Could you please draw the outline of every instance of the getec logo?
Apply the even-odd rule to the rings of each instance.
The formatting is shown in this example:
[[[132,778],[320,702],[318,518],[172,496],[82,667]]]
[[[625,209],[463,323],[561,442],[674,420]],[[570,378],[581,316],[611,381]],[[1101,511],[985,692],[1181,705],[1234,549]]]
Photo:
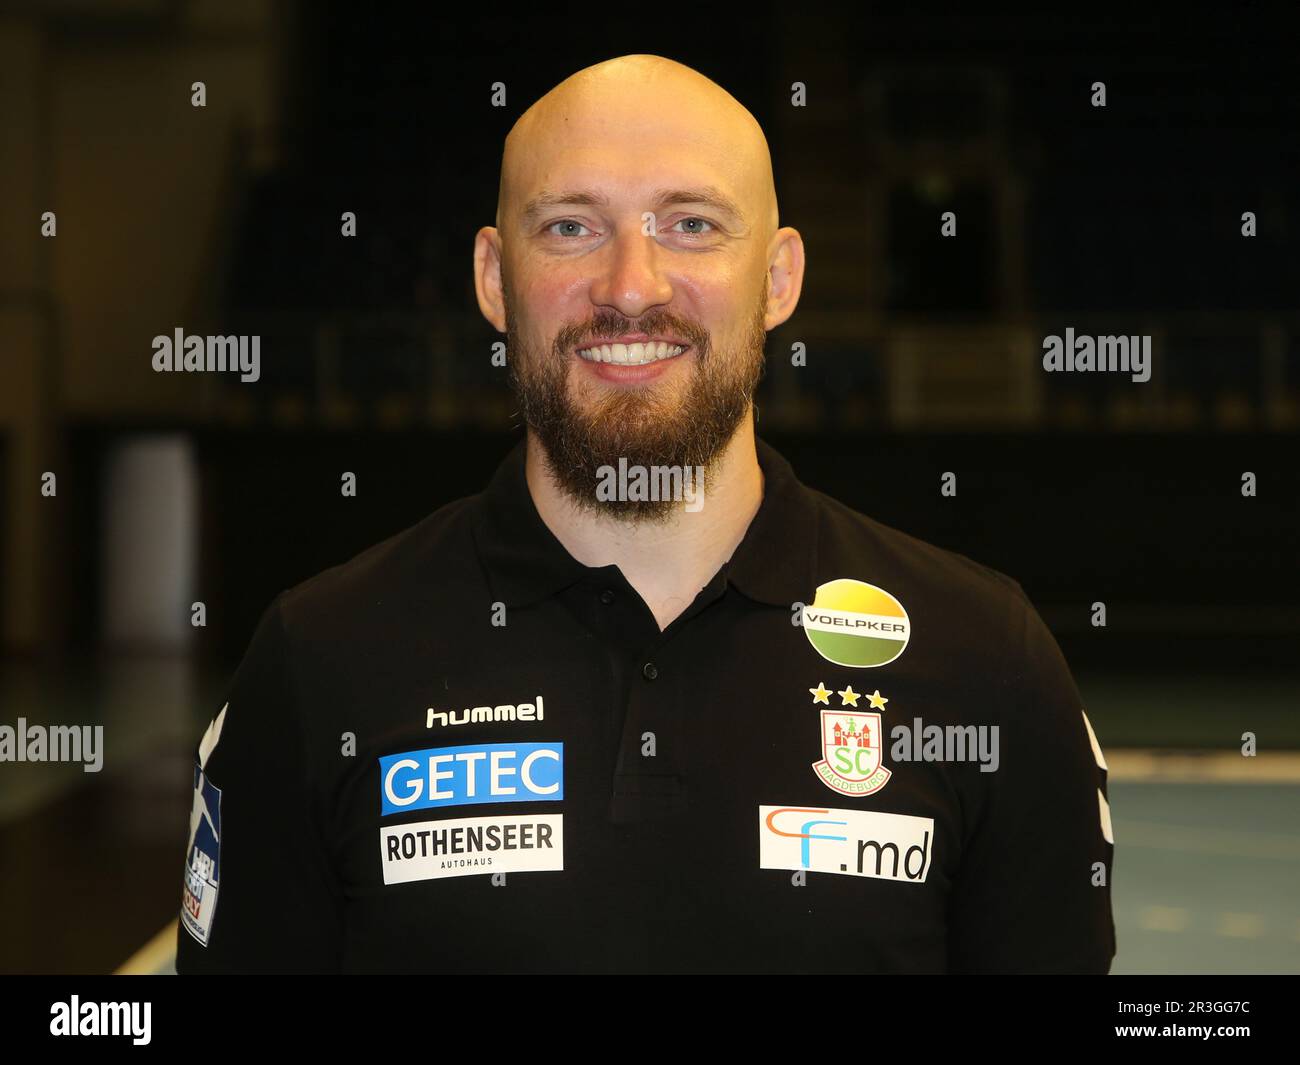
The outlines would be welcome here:
[[[558,801],[563,799],[563,743],[540,743],[475,744],[404,752],[380,758],[381,806],[383,816],[410,810],[503,802]]]
[[[759,805],[760,869],[805,870],[919,883],[926,881],[933,849],[934,823],[931,818],[868,811]]]

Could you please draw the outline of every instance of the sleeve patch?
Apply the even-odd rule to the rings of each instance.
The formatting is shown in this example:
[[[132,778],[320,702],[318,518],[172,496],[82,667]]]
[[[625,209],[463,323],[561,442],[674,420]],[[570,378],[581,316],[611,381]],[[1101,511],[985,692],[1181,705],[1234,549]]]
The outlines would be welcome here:
[[[216,908],[220,874],[219,861],[221,832],[220,817],[221,790],[215,787],[205,775],[197,758],[194,765],[194,786],[181,913],[182,923],[193,938],[203,946],[207,945]],[[218,735],[221,726],[214,721]]]

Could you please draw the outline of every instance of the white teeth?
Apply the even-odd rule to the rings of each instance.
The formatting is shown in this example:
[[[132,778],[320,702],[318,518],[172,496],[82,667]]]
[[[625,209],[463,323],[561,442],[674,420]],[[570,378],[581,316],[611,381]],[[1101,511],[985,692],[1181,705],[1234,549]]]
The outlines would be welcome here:
[[[602,362],[620,365],[643,365],[678,355],[685,350],[684,346],[670,344],[663,342],[649,342],[629,344],[610,344],[579,350],[578,355],[587,361]]]

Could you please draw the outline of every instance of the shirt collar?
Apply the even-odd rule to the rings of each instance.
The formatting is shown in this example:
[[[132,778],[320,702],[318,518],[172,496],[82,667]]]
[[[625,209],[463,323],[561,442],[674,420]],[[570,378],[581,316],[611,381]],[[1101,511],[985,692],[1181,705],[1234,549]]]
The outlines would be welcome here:
[[[512,608],[535,604],[599,571],[574,559],[540,518],[528,489],[525,473],[526,440],[520,440],[501,463],[482,496],[473,536],[494,597]],[[760,438],[756,440],[757,458],[764,477],[764,494],[760,507],[731,559],[725,566],[728,581],[748,598],[761,603],[789,607],[796,602],[811,602],[815,592],[818,499],[796,476],[787,460]]]

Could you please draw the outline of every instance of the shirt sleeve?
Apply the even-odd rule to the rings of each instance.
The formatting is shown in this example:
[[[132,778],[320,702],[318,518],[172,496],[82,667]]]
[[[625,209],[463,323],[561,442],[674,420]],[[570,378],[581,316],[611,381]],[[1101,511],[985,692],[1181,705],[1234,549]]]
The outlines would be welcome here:
[[[1015,695],[1001,718],[1000,763],[990,777],[977,819],[968,836],[949,911],[949,968],[953,972],[1108,973],[1116,945],[1111,903],[1113,844],[1104,756],[1087,719],[1081,697],[1055,639],[1024,595],[1021,649],[1008,690]]]
[[[176,962],[177,973],[318,972],[338,971],[341,938],[343,897],[330,862],[306,770],[301,715],[292,692],[292,664],[283,620],[281,595],[267,608],[231,684],[227,701],[195,748],[193,800],[184,867]]]

